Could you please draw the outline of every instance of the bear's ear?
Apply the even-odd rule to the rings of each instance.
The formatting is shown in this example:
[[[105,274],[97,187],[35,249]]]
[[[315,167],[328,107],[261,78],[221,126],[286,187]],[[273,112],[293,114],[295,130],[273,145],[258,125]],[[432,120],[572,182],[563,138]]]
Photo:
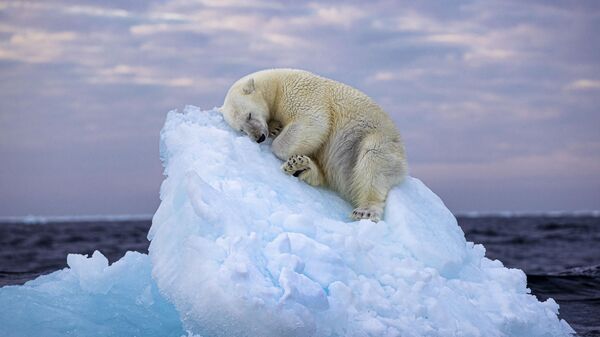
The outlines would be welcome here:
[[[246,83],[243,88],[243,93],[244,95],[248,95],[255,91],[255,86],[254,79],[252,78],[250,78]]]

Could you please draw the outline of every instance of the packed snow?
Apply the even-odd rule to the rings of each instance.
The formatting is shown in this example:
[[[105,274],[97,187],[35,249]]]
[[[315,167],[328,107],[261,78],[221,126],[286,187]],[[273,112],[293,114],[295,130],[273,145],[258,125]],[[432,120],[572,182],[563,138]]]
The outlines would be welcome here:
[[[170,112],[161,134],[161,152],[166,178],[161,187],[161,204],[155,215],[148,237],[151,241],[148,256],[132,252],[111,266],[99,252],[89,258],[79,255],[69,255],[69,268],[21,285],[0,288],[0,326],[8,328],[12,336],[26,336],[43,330],[48,337],[69,334],[81,336],[114,335],[233,337],[240,336],[568,336],[574,332],[565,321],[557,319],[558,305],[551,299],[539,303],[526,286],[526,276],[521,270],[505,268],[500,261],[487,260],[484,247],[466,241],[462,231],[442,201],[419,180],[411,177],[390,192],[383,220],[377,223],[366,220],[350,222],[351,205],[327,189],[312,187],[280,170],[281,162],[271,153],[269,142],[258,144],[228,127],[216,109],[207,112],[188,106],[183,113]]]

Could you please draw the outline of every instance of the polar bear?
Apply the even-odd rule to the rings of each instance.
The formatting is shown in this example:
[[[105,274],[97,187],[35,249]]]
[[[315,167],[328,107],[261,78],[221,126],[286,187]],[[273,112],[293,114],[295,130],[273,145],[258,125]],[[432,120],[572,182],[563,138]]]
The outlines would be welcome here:
[[[268,137],[273,137],[272,152],[285,163],[281,166],[285,173],[295,176],[314,186],[327,186],[338,192],[356,207],[350,216],[354,219],[368,219],[377,222],[382,216],[388,191],[395,185],[401,182],[407,171],[404,147],[399,133],[389,116],[367,95],[347,85],[302,70],[290,69],[269,69],[248,75],[235,82],[229,90],[220,110],[226,122],[233,128],[247,134],[254,141],[261,143]]]

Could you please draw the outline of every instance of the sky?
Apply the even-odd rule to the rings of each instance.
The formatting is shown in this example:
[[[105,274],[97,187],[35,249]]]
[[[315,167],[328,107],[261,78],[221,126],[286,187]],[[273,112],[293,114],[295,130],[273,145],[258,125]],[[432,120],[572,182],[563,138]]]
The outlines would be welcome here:
[[[47,215],[153,214],[159,203],[159,189],[163,178],[158,149],[160,130],[168,111],[193,105],[208,109],[221,105],[230,85],[244,75],[261,69],[283,67],[301,68],[352,85],[376,100],[392,117],[405,141],[411,175],[423,180],[455,212],[527,212],[600,210],[600,1],[368,1],[270,2],[258,0],[84,1],[0,1],[0,216]]]

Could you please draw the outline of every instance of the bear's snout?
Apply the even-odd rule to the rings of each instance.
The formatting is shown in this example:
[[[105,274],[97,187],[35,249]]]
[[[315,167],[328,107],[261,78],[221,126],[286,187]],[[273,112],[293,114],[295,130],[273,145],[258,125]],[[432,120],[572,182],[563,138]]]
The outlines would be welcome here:
[[[268,128],[266,124],[267,123],[263,123],[257,119],[248,119],[246,123],[243,125],[242,130],[252,139],[258,143],[260,143],[266,140],[268,132]]]

